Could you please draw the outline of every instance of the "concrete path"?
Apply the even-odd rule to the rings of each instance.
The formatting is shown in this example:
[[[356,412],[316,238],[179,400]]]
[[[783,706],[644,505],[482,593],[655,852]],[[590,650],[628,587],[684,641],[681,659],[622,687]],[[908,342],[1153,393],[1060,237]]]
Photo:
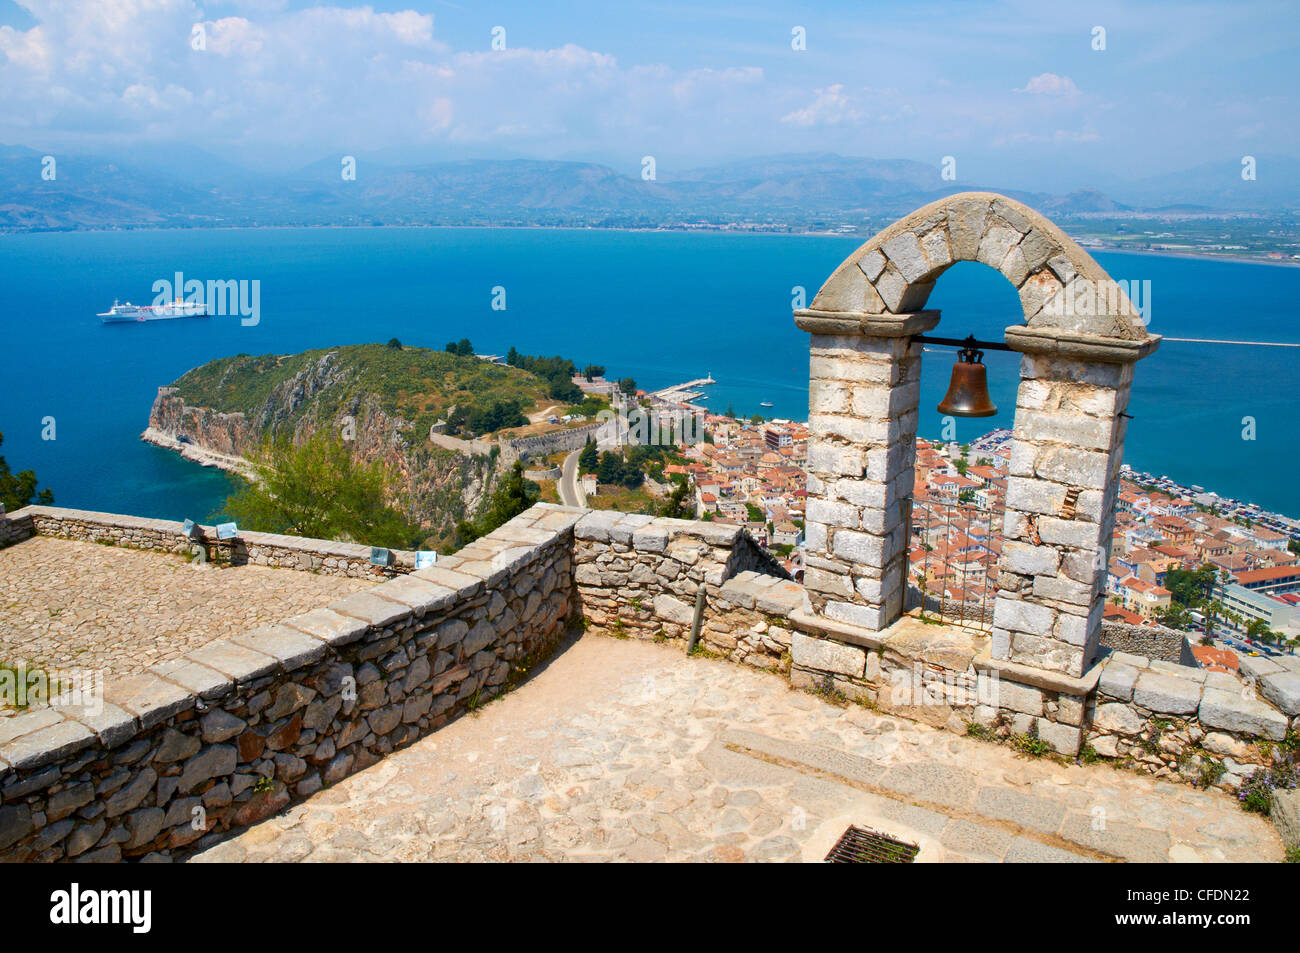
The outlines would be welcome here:
[[[562,475],[557,485],[557,489],[562,505],[571,506],[585,506],[585,496],[579,487],[577,481],[578,461],[581,451],[580,449],[569,454],[564,460],[562,466]]]
[[[1008,749],[853,707],[843,708],[790,689],[783,679],[726,662],[684,657],[677,648],[589,635],[572,644],[518,690],[253,829],[205,851],[196,861],[581,860],[820,861],[849,823],[869,827],[922,847],[917,861],[1270,861],[1282,858],[1279,839],[1268,821],[1243,812],[1230,797],[1099,766],[1069,766],[1017,757]]]

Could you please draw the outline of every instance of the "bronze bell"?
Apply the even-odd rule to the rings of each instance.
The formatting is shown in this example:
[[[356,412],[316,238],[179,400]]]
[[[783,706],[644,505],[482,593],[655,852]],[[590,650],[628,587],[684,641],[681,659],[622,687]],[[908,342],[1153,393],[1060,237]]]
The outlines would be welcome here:
[[[937,407],[939,414],[964,417],[986,417],[996,415],[997,409],[989,395],[987,387],[987,369],[982,362],[983,352],[975,347],[972,337],[967,346],[959,350],[959,361],[954,365],[947,394]]]

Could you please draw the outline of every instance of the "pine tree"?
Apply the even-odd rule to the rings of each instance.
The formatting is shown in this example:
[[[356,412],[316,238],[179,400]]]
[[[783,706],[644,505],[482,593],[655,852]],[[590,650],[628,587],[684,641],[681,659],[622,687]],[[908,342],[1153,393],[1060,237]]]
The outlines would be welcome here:
[[[686,501],[690,488],[684,477],[679,476],[675,479],[677,484],[661,506],[659,516],[682,519],[690,519],[694,516],[693,509]]]
[[[579,472],[583,474],[592,473],[596,471],[599,463],[599,455],[595,441],[589,438],[588,439],[579,456],[578,461]]]
[[[405,548],[417,542],[419,531],[400,511],[386,502],[397,493],[396,475],[381,461],[360,463],[343,443],[322,432],[296,447],[286,439],[266,442],[253,460],[259,478],[226,500],[225,510],[249,529],[317,538],[349,541],[375,546]]]
[[[613,485],[620,482],[623,474],[623,465],[620,456],[610,450],[600,454],[597,470],[597,475],[600,482]]]
[[[0,455],[0,503],[9,511],[20,509],[32,503],[40,505],[53,505],[54,499],[52,491],[47,488],[37,493],[37,478],[31,469],[13,474],[4,458]],[[3,445],[3,434],[0,432],[0,445]]]

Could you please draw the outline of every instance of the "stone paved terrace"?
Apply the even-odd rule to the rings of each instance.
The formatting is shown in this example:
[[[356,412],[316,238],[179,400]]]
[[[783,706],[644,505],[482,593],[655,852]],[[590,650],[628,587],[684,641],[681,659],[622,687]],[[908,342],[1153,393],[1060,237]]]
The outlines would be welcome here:
[[[105,679],[140,672],[157,663],[173,659],[216,638],[248,631],[371,586],[378,580],[324,575],[251,565],[231,567],[200,566],[174,554],[122,548],[49,536],[36,536],[0,551],[0,662],[11,664],[21,661],[47,668],[103,670]]]
[[[849,823],[865,825],[920,844],[920,861],[1277,861],[1283,855],[1278,835],[1267,820],[1243,812],[1229,794],[1162,781],[1103,765],[1081,766],[1017,756],[1010,749],[853,706],[843,708],[788,687],[783,678],[742,666],[684,655],[679,647],[588,634],[564,649],[519,689],[276,816],[194,856],[194,861],[535,860],[819,861]]]

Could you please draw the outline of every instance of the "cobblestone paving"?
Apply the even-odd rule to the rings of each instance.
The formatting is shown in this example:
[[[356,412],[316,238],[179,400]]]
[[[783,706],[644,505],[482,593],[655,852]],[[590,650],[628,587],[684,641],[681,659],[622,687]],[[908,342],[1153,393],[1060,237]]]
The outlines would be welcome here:
[[[103,670],[105,679],[141,671],[152,665],[178,656],[215,638],[279,620],[372,585],[371,581],[255,566],[201,568],[177,556],[38,535],[0,552],[0,663],[14,664],[20,661],[48,668]]]
[[[1231,798],[1100,766],[1086,767],[1023,759],[1005,748],[795,692],[780,678],[724,662],[689,658],[669,647],[592,635],[579,639],[520,689],[279,815],[195,856],[198,861],[820,860],[849,823],[866,825],[921,845],[919,861],[1279,860],[1281,846],[1269,822],[1241,811]]]

